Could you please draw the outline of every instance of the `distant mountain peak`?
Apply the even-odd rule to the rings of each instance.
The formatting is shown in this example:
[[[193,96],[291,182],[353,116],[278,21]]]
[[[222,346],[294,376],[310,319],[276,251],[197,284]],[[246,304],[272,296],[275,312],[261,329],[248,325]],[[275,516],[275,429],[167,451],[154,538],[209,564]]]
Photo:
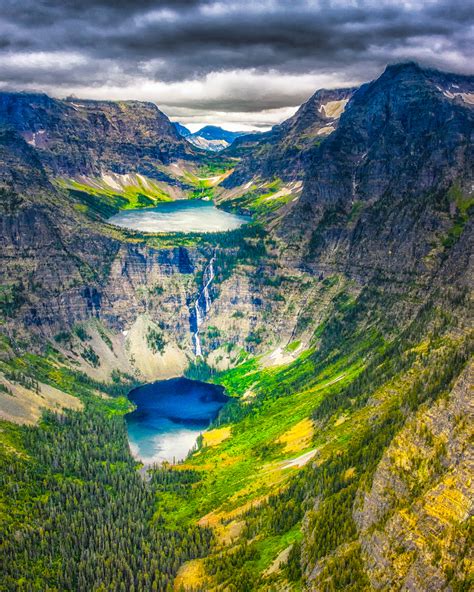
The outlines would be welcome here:
[[[397,62],[387,65],[383,73],[393,73],[397,74],[401,72],[422,72],[423,68],[415,61],[407,61],[403,62]]]
[[[227,130],[218,126],[210,125],[206,125],[198,131],[187,136],[185,136],[188,141],[199,148],[215,152],[223,150],[232,144],[236,138],[247,134],[248,132],[239,131],[235,132]]]
[[[210,140],[224,140],[230,144],[238,137],[246,134],[247,132],[239,131],[235,132],[227,130],[218,126],[211,125],[207,125],[202,128],[198,131],[191,135],[198,136]]]

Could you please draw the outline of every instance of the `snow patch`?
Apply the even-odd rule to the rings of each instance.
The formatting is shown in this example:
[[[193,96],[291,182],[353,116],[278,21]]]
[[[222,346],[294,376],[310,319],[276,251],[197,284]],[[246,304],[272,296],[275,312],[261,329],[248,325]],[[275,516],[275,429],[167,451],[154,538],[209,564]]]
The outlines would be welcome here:
[[[474,105],[474,93],[462,92],[451,92],[450,90],[444,89],[436,85],[437,90],[439,90],[447,99],[454,100],[459,97],[466,103],[470,105]],[[451,88],[459,88],[459,85],[452,85]]]
[[[119,191],[122,190],[123,185],[121,184],[111,174],[102,174],[102,179],[108,186],[113,188],[114,189]]]
[[[37,132],[29,133],[25,134],[25,138],[26,142],[34,147],[38,147],[42,144],[41,140],[44,135],[46,134],[46,130],[38,130]]]

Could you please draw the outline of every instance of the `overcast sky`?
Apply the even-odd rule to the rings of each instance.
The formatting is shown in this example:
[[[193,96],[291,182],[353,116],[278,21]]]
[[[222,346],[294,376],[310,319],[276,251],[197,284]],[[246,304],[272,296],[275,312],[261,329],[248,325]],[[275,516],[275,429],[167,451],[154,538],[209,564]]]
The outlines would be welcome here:
[[[474,16],[470,0],[252,0],[214,2],[208,0],[0,0],[0,88],[20,90],[41,90],[60,98],[71,94],[91,98],[152,100],[174,120],[178,120],[194,129],[204,123],[221,124],[230,129],[264,128],[285,119],[318,88],[354,85],[375,78],[388,63],[412,59],[426,65],[463,73],[473,73]]]

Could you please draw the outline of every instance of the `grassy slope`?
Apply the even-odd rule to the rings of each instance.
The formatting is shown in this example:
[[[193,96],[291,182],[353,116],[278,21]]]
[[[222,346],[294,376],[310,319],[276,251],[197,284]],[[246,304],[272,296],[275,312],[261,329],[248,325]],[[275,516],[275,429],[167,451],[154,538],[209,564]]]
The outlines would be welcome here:
[[[121,187],[114,188],[100,180],[89,183],[77,181],[73,179],[56,181],[59,187],[68,190],[73,198],[78,201],[76,208],[84,213],[91,212],[109,216],[121,209],[136,209],[155,206],[164,201],[171,201],[171,197],[162,186],[148,179],[145,186],[143,181],[138,176],[135,184],[125,184]]]
[[[359,487],[367,487],[386,446],[418,406],[447,395],[469,358],[472,346],[468,327],[464,323],[464,311],[457,298],[441,307],[432,304],[421,309],[403,331],[393,331],[385,336],[360,324],[371,307],[375,311],[382,305],[390,306],[390,297],[378,294],[356,300],[347,296],[336,325],[334,318],[316,329],[317,345],[301,354],[293,364],[276,368],[263,368],[255,358],[212,379],[224,385],[232,396],[242,401],[237,410],[231,408],[222,419],[233,418],[230,437],[216,439],[216,445],[202,448],[183,465],[206,473],[192,500],[169,499],[159,510],[172,522],[201,518],[201,523],[213,525],[227,550],[221,550],[205,564],[212,575],[208,587],[226,581],[221,571],[219,576],[212,571],[213,562],[220,566],[230,560],[233,566],[227,573],[227,586],[245,576],[250,583],[248,589],[270,590],[272,585],[284,586],[290,568],[267,572],[279,553],[299,538],[302,514],[282,528],[269,527],[276,514],[272,506],[275,493],[284,499],[286,490],[300,480],[309,490],[302,499],[308,504],[319,486],[325,505],[313,515],[314,525],[329,526],[340,532],[335,541],[321,542],[317,530],[306,532],[305,553],[322,562],[319,586],[325,578],[336,586],[354,586],[354,590],[369,589],[360,554],[360,543],[350,510]],[[289,462],[310,451],[316,452],[314,458],[302,472]],[[249,541],[252,552],[238,564],[229,556]],[[332,525],[330,511],[342,515],[340,527]],[[292,498],[281,503],[280,513],[291,512]],[[448,560],[442,567],[448,575],[452,567]],[[315,486],[327,470],[331,476]],[[313,427],[308,438],[308,423]]]
[[[163,167],[164,176],[168,178],[169,182],[155,180],[136,173],[125,175],[110,175],[100,178],[85,178],[71,179],[59,178],[54,181],[59,189],[67,191],[74,204],[75,210],[89,215],[107,218],[120,210],[135,209],[154,207],[160,203],[184,198],[191,199],[213,199],[215,187],[221,183],[232,171],[232,163],[219,160],[211,160],[199,166],[181,164],[177,167]]]
[[[267,222],[273,218],[283,208],[292,201],[298,197],[298,191],[294,187],[284,186],[280,178],[275,178],[274,180],[266,182],[256,180],[249,186],[246,185],[236,190],[236,194],[224,192],[218,196],[218,201],[223,204],[226,208],[251,214],[258,220]]]

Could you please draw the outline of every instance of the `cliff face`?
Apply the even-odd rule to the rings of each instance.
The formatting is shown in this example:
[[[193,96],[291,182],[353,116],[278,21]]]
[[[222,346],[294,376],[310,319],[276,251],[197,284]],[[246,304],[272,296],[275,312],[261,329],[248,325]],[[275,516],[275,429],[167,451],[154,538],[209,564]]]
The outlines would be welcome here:
[[[359,201],[372,203],[387,196],[408,198],[447,189],[455,179],[464,187],[468,187],[473,175],[472,166],[473,101],[474,85],[472,78],[447,75],[422,69],[414,63],[388,67],[379,79],[363,86],[356,92],[341,115],[338,129],[319,147],[313,150],[308,164],[305,191],[298,209],[305,210],[324,205]]]
[[[20,191],[35,190],[43,189],[48,190],[52,189],[45,171],[42,166],[36,151],[25,142],[19,133],[12,130],[4,129],[0,129],[0,186],[5,187],[15,188]],[[2,200],[3,207],[7,201]]]
[[[362,543],[362,550],[374,589],[412,590],[416,591],[449,589],[468,568],[470,559],[469,538],[466,526],[472,511],[472,490],[470,482],[474,465],[474,457],[469,443],[472,433],[474,410],[472,399],[473,369],[471,364],[459,378],[450,394],[432,406],[424,406],[411,418],[389,446],[375,472],[371,487],[367,492],[361,491],[354,512]]]
[[[473,84],[472,79],[425,71],[412,63],[388,68],[379,79],[360,88],[352,97],[341,116],[338,128],[319,146],[313,149],[308,157],[304,187],[301,197],[283,221],[278,233],[292,244],[306,263],[324,269],[338,269],[356,277],[383,274],[429,276],[444,248],[467,221],[472,189],[474,154],[472,140],[474,125]]]
[[[53,99],[44,94],[12,93],[2,92],[0,96],[0,126],[17,131],[35,150],[43,165],[51,176],[74,177],[80,175],[99,176],[104,172],[113,172],[121,174],[136,172],[158,179],[164,178],[159,165],[167,164],[172,160],[192,158],[194,153],[191,147],[178,133],[175,127],[169,120],[154,104],[134,101],[113,102],[73,99],[63,100]]]
[[[298,110],[293,116],[279,125],[273,127],[271,131],[263,134],[242,136],[236,139],[230,148],[226,149],[223,155],[236,156],[242,159],[231,176],[225,181],[224,186],[230,188],[245,183],[255,177],[266,179],[277,177],[289,181],[301,178],[307,151],[315,144],[319,143],[337,128],[339,119],[355,89],[341,89],[327,90],[323,89],[318,91],[305,103]]]
[[[279,313],[299,300],[290,286],[285,290],[274,286],[271,281],[274,273],[285,274],[287,270],[267,261],[242,261],[237,249],[223,249],[192,243],[188,246],[151,245],[144,237],[130,240],[111,228],[88,219],[67,202],[63,194],[45,186],[30,196],[10,187],[5,191],[0,228],[2,239],[0,280],[2,285],[1,304],[4,318],[2,332],[14,348],[3,351],[5,360],[28,351],[43,355],[49,343],[69,363],[97,380],[109,381],[113,372],[125,373],[141,381],[180,375],[195,358],[192,337],[192,317],[195,303],[202,287],[202,274],[214,253],[217,259],[214,268],[215,276],[209,288],[210,308],[203,321],[201,335],[203,352],[216,367],[225,368],[239,357],[242,348],[255,352],[262,351],[271,343],[284,345],[293,331],[295,319]],[[281,320],[270,325],[265,320],[271,316]],[[163,345],[155,348],[153,340]]]
[[[466,585],[468,521],[472,511],[472,484],[465,478],[473,463],[468,447],[472,370],[468,367],[454,385],[449,375],[457,376],[456,358],[445,358],[445,349],[462,349],[457,340],[468,339],[473,326],[466,299],[472,288],[473,214],[473,80],[420,69],[412,63],[388,68],[379,79],[357,91],[347,105],[336,130],[318,147],[314,148],[307,162],[303,193],[276,231],[298,263],[322,275],[341,273],[363,288],[348,324],[352,330],[342,334],[347,339],[360,332],[382,331],[384,342],[398,345],[390,355],[395,371],[381,370],[388,364],[384,354],[378,358],[379,369],[371,369],[361,387],[348,390],[344,398],[314,413],[323,432],[350,418],[355,427],[352,448],[345,451],[334,436],[334,450],[327,464],[320,460],[313,468],[314,491],[310,494],[304,522],[303,565],[307,589],[317,591],[359,582],[360,589],[425,591],[461,589]],[[324,530],[327,519],[334,519],[350,508],[339,530],[343,536]],[[387,452],[372,443],[386,438]],[[404,356],[416,356],[419,360],[411,366]],[[377,378],[379,370],[386,373],[383,379]],[[407,347],[412,339],[417,348]],[[348,426],[346,437],[353,437]]]
[[[113,332],[128,331],[139,316],[146,315],[161,327],[169,341],[190,355],[192,350],[190,316],[201,286],[200,278],[214,251],[210,246],[168,247],[150,247],[145,240],[121,241],[111,233],[100,232],[100,224],[87,222],[72,210],[58,212],[58,198],[47,197],[42,201],[24,199],[15,211],[2,216],[2,285],[7,286],[18,296],[6,324],[25,334],[30,331],[50,340],[61,331],[70,331],[76,324],[99,318]],[[266,262],[261,265],[240,262],[236,252],[217,249],[216,275],[210,288],[212,306],[203,326],[213,325],[216,321],[223,333],[213,339],[214,349],[224,341],[243,346],[249,332],[262,324],[264,314],[281,307],[283,298],[276,298],[280,291],[270,283],[274,273],[284,273],[285,269]],[[276,325],[270,332],[278,334],[280,328]],[[284,325],[291,328],[291,320],[285,320]],[[242,331],[242,323],[246,323],[247,330]]]

